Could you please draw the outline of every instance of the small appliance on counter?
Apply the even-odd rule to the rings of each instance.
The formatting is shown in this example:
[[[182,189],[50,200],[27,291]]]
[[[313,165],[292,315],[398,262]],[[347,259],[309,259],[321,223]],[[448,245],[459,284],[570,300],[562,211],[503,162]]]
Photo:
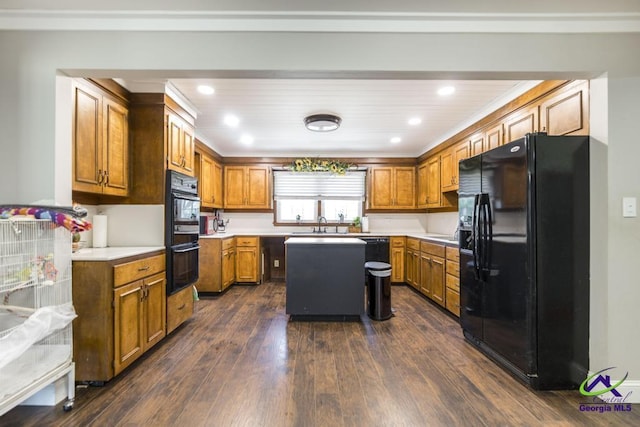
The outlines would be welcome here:
[[[226,226],[229,222],[229,220],[224,220],[222,216],[223,215],[223,211],[224,210],[220,209],[215,211],[215,216],[211,218],[215,224],[214,228],[216,229],[216,232],[220,233],[224,233],[226,230]]]
[[[213,216],[201,215],[199,220],[200,232],[201,235],[211,235],[216,233],[218,227],[217,218]]]
[[[224,233],[226,230],[226,226],[229,222],[229,220],[225,220],[221,218],[217,218],[217,232],[220,233]]]

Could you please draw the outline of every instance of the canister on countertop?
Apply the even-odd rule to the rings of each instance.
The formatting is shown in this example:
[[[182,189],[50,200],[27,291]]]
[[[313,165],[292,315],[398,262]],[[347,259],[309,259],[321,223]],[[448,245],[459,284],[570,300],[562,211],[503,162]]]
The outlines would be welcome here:
[[[361,229],[363,233],[365,233],[369,232],[369,224],[368,217],[364,216],[361,219]]]
[[[93,248],[102,248],[107,247],[107,215],[94,215],[92,224],[93,228]]]

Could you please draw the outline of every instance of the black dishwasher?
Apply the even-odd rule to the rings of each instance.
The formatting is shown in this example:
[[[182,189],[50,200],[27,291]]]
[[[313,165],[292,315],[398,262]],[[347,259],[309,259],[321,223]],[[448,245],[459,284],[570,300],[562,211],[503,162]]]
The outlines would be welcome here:
[[[389,263],[390,260],[389,255],[389,237],[360,237],[360,239],[366,242],[365,251],[365,262],[373,261],[380,262]]]

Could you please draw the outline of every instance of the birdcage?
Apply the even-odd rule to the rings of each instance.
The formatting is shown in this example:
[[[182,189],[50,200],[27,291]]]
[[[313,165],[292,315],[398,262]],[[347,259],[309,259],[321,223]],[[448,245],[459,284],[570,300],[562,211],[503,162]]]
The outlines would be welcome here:
[[[0,416],[61,378],[66,377],[67,401],[64,406],[66,411],[72,407],[75,393],[74,384],[74,365],[72,359],[72,319],[76,316],[72,306],[71,267],[71,234],[69,230],[57,226],[50,219],[16,218],[0,219]]]

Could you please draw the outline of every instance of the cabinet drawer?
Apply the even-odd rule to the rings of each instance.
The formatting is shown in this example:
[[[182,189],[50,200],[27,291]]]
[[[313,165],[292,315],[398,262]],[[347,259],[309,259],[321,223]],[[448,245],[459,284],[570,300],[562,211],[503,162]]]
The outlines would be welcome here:
[[[193,291],[192,286],[187,286],[186,288],[172,295],[167,298],[167,334],[174,330],[181,324],[192,316],[193,312]]]
[[[164,271],[166,267],[164,254],[153,256],[138,260],[114,266],[114,288],[138,280],[156,273]]]
[[[419,250],[420,248],[420,241],[416,239],[408,238],[406,242],[406,245],[408,249]]]
[[[450,274],[446,274],[446,287],[449,289],[454,290],[459,292],[459,278]]]
[[[405,246],[405,238],[403,237],[391,237],[390,242],[391,247],[396,248],[406,247]]]
[[[452,260],[447,259],[446,264],[446,273],[452,275],[456,277],[459,277],[459,262],[455,261],[450,261]]]
[[[447,260],[459,261],[459,248],[456,246],[447,246],[446,249],[446,256]]]
[[[222,249],[223,251],[230,248],[235,246],[235,238],[227,238],[222,240]]]
[[[446,291],[446,307],[448,311],[459,317],[460,313],[460,297],[459,293],[451,289],[447,288]]]
[[[442,245],[435,244],[429,242],[421,241],[420,244],[420,248],[421,252],[429,253],[430,254],[444,258],[445,254],[445,247]]]
[[[257,237],[236,237],[236,246],[239,247],[254,247],[258,246],[258,242],[259,238]]]

